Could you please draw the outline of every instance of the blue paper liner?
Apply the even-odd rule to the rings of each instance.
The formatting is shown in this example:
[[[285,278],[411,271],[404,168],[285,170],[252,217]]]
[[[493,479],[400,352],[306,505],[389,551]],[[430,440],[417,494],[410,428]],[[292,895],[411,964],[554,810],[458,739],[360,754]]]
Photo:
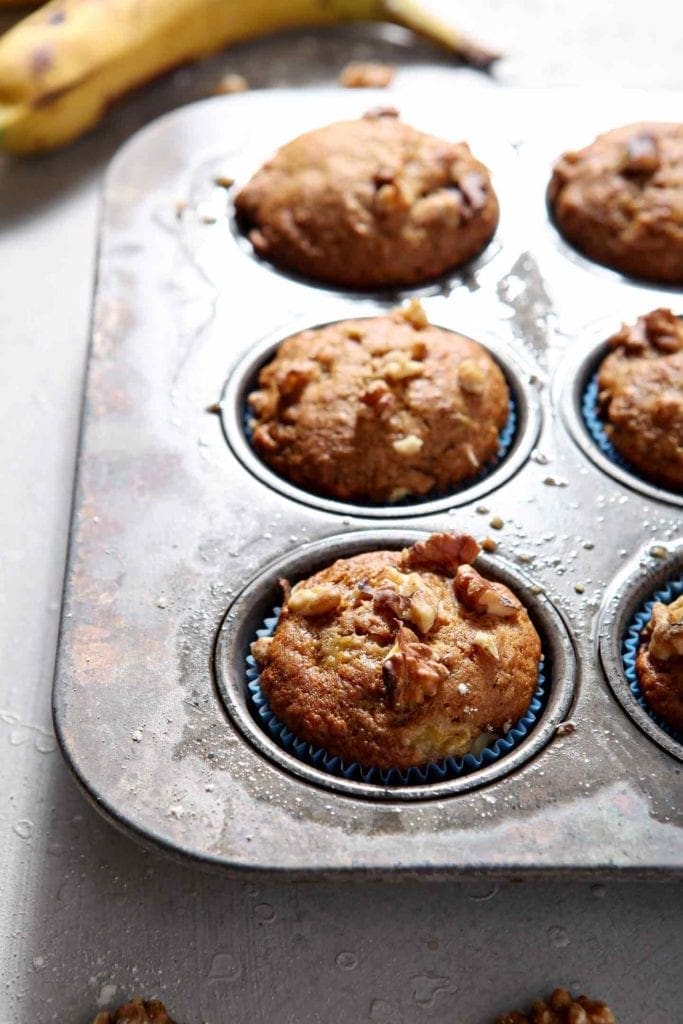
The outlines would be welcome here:
[[[636,614],[626,632],[622,644],[622,661],[625,673],[631,692],[640,706],[656,724],[660,728],[677,742],[683,744],[683,734],[676,730],[650,708],[641,690],[635,664],[641,640],[641,634],[650,618],[653,605],[657,602],[668,604],[677,599],[683,592],[683,576],[670,581],[642,605]]]
[[[508,403],[508,417],[499,434],[499,442],[496,454],[476,475],[463,480],[458,484],[444,491],[432,491],[422,495],[409,495],[398,501],[390,503],[392,507],[399,508],[423,502],[432,501],[458,494],[484,480],[507,456],[516,438],[519,418],[515,401],[511,396]],[[248,404],[246,402],[243,414],[243,428],[245,436],[251,445],[253,434],[250,424],[251,415]],[[385,503],[353,498],[353,504],[363,507],[384,507]],[[260,454],[251,446],[256,457],[261,458]]]
[[[259,670],[254,658],[250,653],[246,660],[246,677],[251,708],[257,722],[283,749],[308,764],[331,775],[380,786],[413,786],[459,778],[494,762],[518,745],[534,726],[546,700],[546,684],[543,659],[539,665],[538,684],[526,713],[507,733],[482,750],[479,755],[467,754],[462,757],[451,757],[419,767],[382,769],[362,766],[356,762],[346,763],[339,757],[328,754],[325,750],[300,739],[275,717],[261,688]],[[265,619],[263,627],[256,631],[258,638],[272,635],[277,624],[281,608],[273,608],[273,615]]]

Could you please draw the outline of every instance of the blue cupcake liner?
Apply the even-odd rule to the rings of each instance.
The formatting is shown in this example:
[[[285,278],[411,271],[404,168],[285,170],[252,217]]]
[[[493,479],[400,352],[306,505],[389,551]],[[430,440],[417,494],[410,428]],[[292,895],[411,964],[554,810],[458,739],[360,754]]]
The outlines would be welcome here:
[[[259,670],[254,657],[250,653],[246,659],[246,674],[250,704],[257,722],[283,749],[308,764],[331,775],[380,786],[411,786],[454,779],[467,775],[494,762],[517,746],[533,728],[546,700],[546,683],[543,658],[539,664],[538,684],[526,713],[507,733],[482,750],[479,755],[469,754],[457,758],[452,756],[420,767],[381,769],[374,767],[366,768],[356,762],[346,763],[339,757],[328,754],[325,750],[300,739],[275,716],[261,687]],[[258,638],[273,635],[281,609],[273,608],[273,616],[265,619],[263,627],[255,631]]]
[[[677,579],[671,580],[640,607],[627,630],[622,643],[622,662],[630,690],[637,702],[655,724],[677,742],[683,744],[683,734],[670,725],[650,708],[641,690],[635,664],[641,640],[641,633],[650,618],[653,605],[657,602],[668,604],[677,599],[683,592],[683,576]]]
[[[519,417],[514,399],[510,397],[508,404],[508,417],[499,434],[499,442],[496,454],[475,476],[469,477],[453,487],[445,491],[434,491],[421,495],[410,495],[398,501],[391,503],[392,507],[400,508],[418,503],[436,500],[458,494],[464,490],[473,486],[485,479],[504,459],[508,454],[516,438]],[[245,436],[251,446],[253,433],[250,423],[251,416],[248,404],[245,404],[243,415],[243,428]],[[383,507],[384,503],[358,499],[354,499],[354,504],[364,507]],[[254,450],[255,454],[260,458],[259,454]]]

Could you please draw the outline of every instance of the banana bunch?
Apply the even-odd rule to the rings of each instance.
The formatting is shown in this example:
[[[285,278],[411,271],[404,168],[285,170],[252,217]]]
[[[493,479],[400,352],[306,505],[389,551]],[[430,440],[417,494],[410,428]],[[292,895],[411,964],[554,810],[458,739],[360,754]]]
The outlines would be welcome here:
[[[488,67],[497,56],[473,43],[429,13],[417,0],[107,0],[53,0],[15,25],[0,38],[0,149],[25,154],[52,149],[79,137],[99,121],[113,100],[165,71],[217,51],[229,45],[281,29],[361,20],[390,21],[412,29],[479,67]]]

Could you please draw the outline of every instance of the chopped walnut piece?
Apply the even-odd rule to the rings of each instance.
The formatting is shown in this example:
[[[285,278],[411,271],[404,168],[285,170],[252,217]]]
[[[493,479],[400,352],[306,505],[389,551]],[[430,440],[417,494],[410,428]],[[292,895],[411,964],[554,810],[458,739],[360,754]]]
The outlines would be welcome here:
[[[287,602],[287,608],[292,612],[306,616],[314,616],[327,613],[337,608],[341,602],[341,592],[331,584],[322,584],[317,586],[305,587],[298,585],[294,587]]]
[[[495,660],[499,660],[499,652],[494,637],[489,634],[482,631],[475,632],[475,634],[472,641],[475,646],[491,655]]]
[[[396,405],[396,398],[384,379],[378,379],[369,382],[365,390],[360,396],[360,401],[374,411],[380,416],[384,416],[393,410]]]
[[[392,447],[399,455],[410,456],[417,454],[422,448],[424,443],[422,439],[416,435],[412,434],[396,440],[392,443]]]
[[[501,618],[508,618],[515,615],[521,606],[513,600],[511,596],[502,592],[499,585],[485,579],[471,565],[461,565],[456,571],[454,583],[454,588],[456,596],[461,603],[470,610],[482,614],[488,614]]]
[[[348,88],[383,88],[388,86],[394,78],[395,68],[389,65],[371,62],[351,62],[343,68],[339,76],[339,84]]]
[[[417,330],[420,330],[428,326],[428,319],[425,311],[422,305],[418,299],[414,298],[398,310],[401,316]]]
[[[480,548],[473,536],[465,534],[435,533],[425,540],[416,542],[412,547],[404,550],[402,556],[403,565],[410,568],[424,568],[447,574],[454,574],[460,565],[473,561],[480,552]]]
[[[448,667],[431,659],[431,649],[426,645],[419,642],[415,633],[406,626],[401,626],[397,635],[396,640],[382,666],[383,680],[391,706],[396,710],[409,710],[423,703],[426,699],[435,695],[441,682],[449,675]]]
[[[386,378],[391,381],[398,381],[406,379],[411,379],[420,376],[424,373],[424,367],[422,361],[411,359],[407,352],[400,350],[395,350],[387,353],[386,361],[383,368],[383,373]]]
[[[627,143],[623,162],[621,168],[621,173],[625,175],[651,175],[660,168],[660,158],[657,140],[653,135],[646,133],[640,133],[632,136]]]
[[[163,1004],[157,1000],[144,1000],[137,998],[121,1006],[114,1013],[105,1012],[99,1013],[92,1024],[175,1024],[168,1015]]]
[[[438,610],[438,603],[434,596],[428,594],[425,590],[419,589],[410,594],[403,593],[391,585],[378,587],[373,596],[373,611],[386,617],[411,622],[423,634],[427,633],[435,622]]]
[[[379,213],[386,213],[390,214],[409,207],[410,203],[409,199],[402,189],[400,184],[395,181],[391,181],[379,185],[374,197],[374,205]]]
[[[667,660],[678,657],[683,657],[683,594],[669,605],[658,602],[653,605],[650,623],[651,635],[649,645],[650,654],[660,660]]]
[[[623,348],[627,354],[635,356],[644,355],[650,347],[665,353],[674,353],[683,349],[683,322],[668,309],[658,308],[638,318],[635,324],[623,324],[619,331],[607,339],[611,348]]]
[[[414,623],[423,635],[427,633],[432,627],[436,619],[438,611],[438,604],[433,600],[429,600],[424,592],[418,590],[410,596],[408,615],[409,620]]]
[[[480,395],[484,392],[486,385],[486,373],[478,363],[473,359],[465,359],[460,365],[458,369],[458,382],[461,389],[467,393],[471,394]]]
[[[261,665],[265,663],[267,657],[268,649],[272,641],[272,636],[268,636],[264,637],[261,637],[251,643],[251,653],[255,660]]]
[[[538,1000],[534,1002],[528,1016],[516,1011],[502,1015],[496,1019],[495,1024],[617,1024],[613,1013],[605,1003],[580,996],[576,1000],[564,989],[555,989],[548,1002]]]
[[[486,181],[482,174],[477,171],[468,171],[457,178],[456,183],[459,189],[465,198],[471,211],[475,212],[485,207],[488,200]]]
[[[290,402],[298,398],[307,384],[320,377],[320,369],[317,363],[311,361],[303,362],[290,364],[285,371],[278,374],[277,381],[281,399]]]

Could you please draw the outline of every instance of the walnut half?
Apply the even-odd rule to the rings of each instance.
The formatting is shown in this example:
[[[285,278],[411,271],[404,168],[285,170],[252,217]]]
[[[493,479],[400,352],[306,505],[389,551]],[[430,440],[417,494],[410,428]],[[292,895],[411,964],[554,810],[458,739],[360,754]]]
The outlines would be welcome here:
[[[404,550],[402,554],[402,560],[404,565],[410,568],[418,568],[431,569],[437,572],[454,575],[459,566],[474,560],[480,551],[479,545],[473,536],[467,534],[435,533],[425,540],[416,542],[412,547]]]
[[[382,666],[383,679],[389,702],[393,709],[399,711],[410,710],[436,694],[440,684],[449,674],[448,667],[431,659],[431,649],[425,644],[420,643],[415,633],[407,627],[401,625],[395,642]]]
[[[462,565],[457,570],[454,582],[454,588],[457,599],[469,610],[482,614],[487,614],[502,618],[508,618],[514,616],[521,606],[508,594],[504,593],[501,586],[483,578],[471,565]]]

